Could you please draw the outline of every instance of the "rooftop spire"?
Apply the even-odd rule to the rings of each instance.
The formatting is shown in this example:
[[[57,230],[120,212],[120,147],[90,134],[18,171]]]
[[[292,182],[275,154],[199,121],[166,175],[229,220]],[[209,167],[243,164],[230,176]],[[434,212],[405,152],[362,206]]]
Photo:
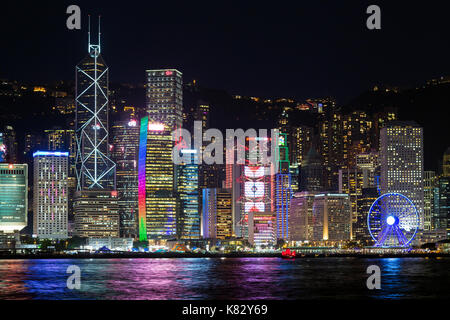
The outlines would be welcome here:
[[[88,15],[88,50],[89,54],[93,57],[95,56],[95,57],[99,55],[101,51],[101,33],[100,28],[101,18],[99,15],[98,26],[98,44],[94,45],[95,44],[91,44],[90,29],[90,15]]]

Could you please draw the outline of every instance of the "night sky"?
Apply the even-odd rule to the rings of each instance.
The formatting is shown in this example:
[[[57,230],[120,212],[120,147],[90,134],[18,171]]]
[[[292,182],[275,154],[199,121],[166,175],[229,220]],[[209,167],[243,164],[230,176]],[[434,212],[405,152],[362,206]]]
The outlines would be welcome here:
[[[0,54],[0,77],[22,81],[43,82],[74,79],[74,66],[87,54],[87,14],[93,16],[93,30],[96,31],[97,15],[102,14],[102,44],[103,56],[110,68],[110,80],[114,82],[143,83],[146,69],[172,67],[184,72],[184,82],[195,79],[204,86],[223,89],[233,94],[268,97],[288,97],[299,98],[335,96],[342,104],[378,83],[405,86],[413,86],[431,78],[450,74],[450,46],[448,14],[449,5],[442,1],[326,1],[266,2],[256,1],[228,2],[208,1],[19,1],[2,3],[0,18],[0,32],[2,43]],[[83,19],[81,31],[71,31],[66,28],[66,7],[71,4],[80,5]],[[382,11],[382,30],[369,31],[366,27],[366,7],[371,4],[379,4]]]

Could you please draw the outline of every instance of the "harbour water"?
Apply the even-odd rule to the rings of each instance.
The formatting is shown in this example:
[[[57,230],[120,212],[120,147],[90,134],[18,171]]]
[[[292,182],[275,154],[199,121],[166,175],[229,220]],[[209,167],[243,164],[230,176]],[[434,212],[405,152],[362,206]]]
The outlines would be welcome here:
[[[284,260],[280,258],[212,258],[140,259],[83,259],[51,260],[0,260],[0,299],[5,300],[19,299],[64,300],[208,300],[214,299],[229,300],[251,300],[270,299],[279,300],[312,299],[424,299],[432,298],[450,299],[450,258],[328,258],[304,258],[293,260]],[[366,281],[369,276],[366,272],[369,265],[378,265],[381,270],[381,290],[369,290],[366,285]],[[81,269],[81,290],[71,290],[67,288],[67,268],[74,265]]]

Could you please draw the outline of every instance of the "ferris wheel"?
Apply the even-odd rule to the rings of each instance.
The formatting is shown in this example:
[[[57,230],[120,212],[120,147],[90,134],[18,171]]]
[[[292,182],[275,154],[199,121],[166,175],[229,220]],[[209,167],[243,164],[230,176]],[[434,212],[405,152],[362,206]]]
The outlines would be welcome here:
[[[420,221],[418,211],[412,202],[404,195],[397,193],[387,193],[378,198],[372,205],[369,211],[367,219],[367,223],[370,234],[375,242],[375,246],[380,247],[404,247],[409,245],[416,235]]]

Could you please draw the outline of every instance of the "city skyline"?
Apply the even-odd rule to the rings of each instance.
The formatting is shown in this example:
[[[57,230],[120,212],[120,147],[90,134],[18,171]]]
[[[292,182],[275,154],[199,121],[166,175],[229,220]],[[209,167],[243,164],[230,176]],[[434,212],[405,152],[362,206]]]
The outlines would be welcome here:
[[[361,2],[357,4],[320,2],[273,5],[258,3],[129,3],[120,5],[102,0],[71,3],[65,0],[53,5],[40,4],[28,11],[19,3],[6,3],[4,12],[23,12],[21,19],[0,16],[0,28],[8,29],[3,39],[10,49],[0,51],[0,176],[0,299],[179,300],[179,306],[165,308],[166,315],[237,315],[277,315],[268,300],[282,300],[281,306],[295,312],[303,310],[299,305],[285,305],[287,299],[353,301],[427,300],[449,297],[447,272],[450,256],[450,140],[446,110],[450,104],[450,70],[445,15],[447,6]],[[240,304],[215,306],[217,300],[247,300]],[[206,308],[182,300],[210,300]]]

